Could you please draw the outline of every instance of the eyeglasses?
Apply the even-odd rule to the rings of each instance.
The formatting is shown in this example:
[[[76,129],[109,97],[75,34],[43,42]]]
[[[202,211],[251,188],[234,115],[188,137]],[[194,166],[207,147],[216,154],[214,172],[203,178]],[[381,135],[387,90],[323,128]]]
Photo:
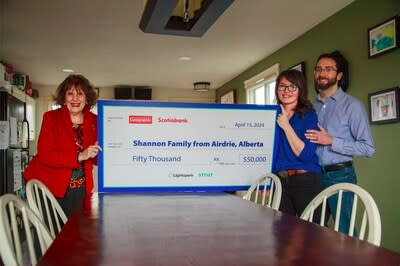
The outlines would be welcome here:
[[[278,89],[279,91],[283,91],[288,90],[289,92],[293,92],[297,90],[298,88],[297,86],[293,84],[287,85],[286,85],[282,83],[278,85]]]
[[[333,67],[329,67],[329,66],[325,68],[320,67],[316,67],[314,71],[314,73],[322,74],[320,73],[324,72],[328,74],[332,73],[337,71],[338,70]]]

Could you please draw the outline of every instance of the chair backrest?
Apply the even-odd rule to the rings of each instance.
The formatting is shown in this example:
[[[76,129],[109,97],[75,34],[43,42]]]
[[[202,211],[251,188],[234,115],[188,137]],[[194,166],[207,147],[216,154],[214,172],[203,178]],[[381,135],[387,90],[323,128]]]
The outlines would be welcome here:
[[[21,241],[26,240],[29,254],[30,262],[33,266],[37,263],[37,252],[42,252],[38,255],[43,255],[51,244],[53,239],[48,230],[41,220],[29,207],[24,201],[15,195],[11,194],[6,194],[0,197],[0,254],[5,265],[21,265],[25,264],[22,250]],[[40,249],[35,247],[35,243],[39,245]]]
[[[312,221],[314,212],[321,205],[321,212],[320,225],[323,226],[326,224],[325,217],[326,211],[328,207],[327,200],[330,196],[337,195],[338,197],[334,227],[334,231],[338,231],[339,227],[341,208],[342,197],[344,192],[353,192],[354,196],[348,236],[354,236],[354,235],[358,204],[358,199],[361,199],[361,205],[360,212],[364,209],[361,222],[359,234],[359,239],[364,240],[367,226],[368,223],[368,236],[367,241],[379,247],[381,240],[381,221],[378,208],[374,200],[370,194],[358,185],[347,183],[340,183],[330,186],[321,192],[310,202],[301,215],[301,219],[309,221]]]
[[[251,201],[253,200],[256,204],[260,195],[261,198],[261,203],[263,206],[267,206],[272,208],[278,211],[280,203],[282,192],[282,186],[279,177],[271,173],[269,173],[260,178],[253,184],[250,187],[247,192],[242,198]]]
[[[49,228],[51,234],[53,238],[60,232],[63,225],[67,222],[67,218],[64,212],[59,204],[53,195],[44,184],[40,181],[36,179],[31,179],[26,185],[27,200],[30,207],[42,220]]]

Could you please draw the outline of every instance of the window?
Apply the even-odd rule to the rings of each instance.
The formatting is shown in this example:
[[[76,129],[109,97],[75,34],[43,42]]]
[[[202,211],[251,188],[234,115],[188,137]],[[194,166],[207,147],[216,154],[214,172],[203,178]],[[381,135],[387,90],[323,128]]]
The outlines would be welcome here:
[[[279,64],[276,64],[271,67],[244,82],[245,87],[247,95],[247,104],[275,104],[275,81],[279,73]]]
[[[48,105],[48,110],[55,110],[61,107],[60,105],[54,102],[49,102]]]
[[[98,113],[97,103],[91,108],[91,112],[97,115]]]

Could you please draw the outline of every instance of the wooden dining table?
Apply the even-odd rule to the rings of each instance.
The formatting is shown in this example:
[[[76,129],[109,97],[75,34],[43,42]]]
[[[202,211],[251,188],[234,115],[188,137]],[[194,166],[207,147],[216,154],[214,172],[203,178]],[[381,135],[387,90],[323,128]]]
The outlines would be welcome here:
[[[37,265],[213,265],[361,265],[400,266],[400,254],[391,251],[305,221],[269,208],[264,207],[227,193],[205,192],[201,193],[123,193],[95,194],[86,198],[81,207],[77,208]]]

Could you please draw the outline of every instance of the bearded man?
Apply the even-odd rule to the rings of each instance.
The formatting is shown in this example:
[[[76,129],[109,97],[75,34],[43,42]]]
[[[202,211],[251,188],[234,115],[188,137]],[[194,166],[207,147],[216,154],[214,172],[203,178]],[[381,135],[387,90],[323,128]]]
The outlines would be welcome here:
[[[357,180],[353,164],[353,156],[362,156],[371,157],[375,151],[374,143],[372,137],[367,114],[363,105],[360,101],[346,92],[348,81],[347,60],[337,51],[320,55],[317,61],[314,72],[314,82],[315,88],[318,94],[313,104],[317,114],[319,122],[319,130],[307,130],[306,137],[312,142],[318,144],[316,152],[318,156],[322,171],[321,179],[324,189],[334,184],[346,182],[356,184]],[[346,191],[343,195],[340,219],[339,231],[348,235],[352,207],[353,203],[353,194]],[[335,220],[336,211],[337,196],[327,199],[331,214]]]

